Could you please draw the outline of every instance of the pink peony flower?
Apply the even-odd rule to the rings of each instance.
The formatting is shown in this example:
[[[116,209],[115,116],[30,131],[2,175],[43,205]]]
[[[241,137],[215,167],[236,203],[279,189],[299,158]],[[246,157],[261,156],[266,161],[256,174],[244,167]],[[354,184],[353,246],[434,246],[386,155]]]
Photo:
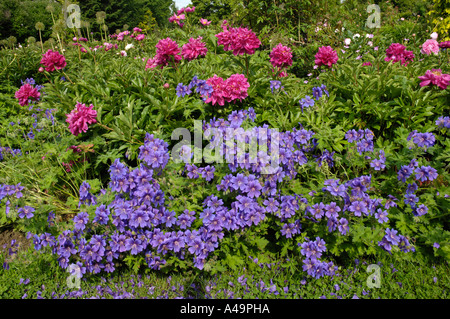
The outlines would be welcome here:
[[[149,58],[146,62],[145,70],[149,69],[153,69],[157,67],[158,66],[157,62],[157,58],[155,57],[151,58]]]
[[[446,89],[449,84],[450,80],[450,75],[448,74],[443,74],[441,69],[433,69],[431,70],[427,70],[425,74],[425,75],[417,77],[422,81],[420,84],[421,87],[429,85],[434,85],[438,86],[442,90]]]
[[[21,86],[19,90],[15,92],[15,96],[18,100],[19,101],[19,105],[22,106],[28,105],[29,100],[34,99],[32,100],[38,101],[40,97],[40,93],[37,88],[33,87],[30,83],[26,83],[25,84]]]
[[[320,47],[316,55],[315,56],[315,64],[320,67],[322,65],[326,65],[331,68],[333,64],[337,63],[338,59],[338,57],[337,52],[333,50],[330,46],[324,46]]]
[[[450,48],[450,41],[444,41],[440,43],[439,42],[439,47],[445,49],[446,49]]]
[[[191,38],[190,38],[189,42],[182,46],[181,54],[185,60],[190,61],[199,57],[204,57],[209,49],[206,48],[206,44],[201,41],[203,37],[199,36],[197,39]]]
[[[169,61],[173,60],[175,62],[179,62],[182,58],[180,54],[180,48],[179,48],[177,43],[169,38],[167,38],[159,41],[156,46],[157,50],[156,54],[158,59],[159,65],[167,65]]]
[[[173,23],[174,22],[176,23],[181,27],[185,24],[181,23],[181,20],[184,20],[186,18],[185,15],[186,14],[179,14],[175,15],[175,14],[169,18],[169,22]]]
[[[439,43],[434,39],[429,39],[425,41],[422,46],[421,53],[429,55],[433,52],[436,56],[439,52]]]
[[[142,41],[141,40],[145,39],[146,36],[144,34],[140,34],[138,35],[134,38],[138,41]]]
[[[209,21],[206,19],[201,18],[200,21],[201,24],[205,26],[210,24],[212,22],[210,21]]]
[[[114,46],[113,44],[109,43],[104,43],[105,52],[106,51],[107,51],[111,50]]]
[[[207,84],[212,86],[213,90],[212,94],[205,100],[205,103],[212,103],[212,105],[218,104],[222,106],[223,106],[225,102],[225,98],[229,99],[228,98],[228,93],[226,90],[226,81],[222,80],[224,79],[216,75],[215,74],[214,76],[206,80]]]
[[[66,65],[66,61],[64,56],[60,54],[56,51],[52,51],[50,48],[43,56],[40,62],[42,64],[47,68],[44,69],[48,72],[52,72],[56,69],[61,69],[65,67]]]
[[[245,99],[248,95],[247,91],[250,86],[247,80],[243,74],[233,74],[226,80],[222,79],[222,78],[215,75],[207,80],[205,82],[213,87],[213,91],[211,95],[205,100],[205,103],[212,103],[212,105],[218,104],[222,106],[227,102]]]
[[[407,66],[406,65],[413,60],[414,56],[413,51],[407,51],[405,46],[401,44],[397,43],[392,43],[386,51],[386,54],[385,61],[391,61],[392,59],[393,63],[395,63],[400,61],[401,65]]]
[[[93,110],[93,106],[92,104],[88,107],[78,102],[76,105],[76,109],[72,110],[70,114],[66,114],[67,117],[66,122],[69,123],[69,129],[73,135],[77,136],[82,132],[86,132],[88,129],[88,124],[92,124],[96,122],[97,111]]]
[[[274,47],[272,51],[269,56],[270,56],[270,61],[274,67],[284,68],[292,65],[292,57],[291,48],[284,46],[280,43],[275,47]]]
[[[151,58],[147,60],[145,69],[153,69],[157,66],[163,67],[168,65],[170,62],[177,63],[183,58],[180,54],[180,49],[177,43],[169,38],[160,40],[155,47],[157,48],[155,57]]]
[[[230,102],[238,99],[240,100],[245,99],[248,95],[247,91],[250,86],[250,85],[247,80],[243,74],[232,74],[225,82],[225,90],[226,90],[228,94],[224,97],[227,102]]]
[[[259,47],[261,43],[255,33],[250,30],[246,28],[231,28],[228,31],[225,22],[222,27],[224,31],[216,35],[218,39],[218,45],[224,45],[224,50],[228,51],[232,50],[234,55],[254,54],[255,50]]]

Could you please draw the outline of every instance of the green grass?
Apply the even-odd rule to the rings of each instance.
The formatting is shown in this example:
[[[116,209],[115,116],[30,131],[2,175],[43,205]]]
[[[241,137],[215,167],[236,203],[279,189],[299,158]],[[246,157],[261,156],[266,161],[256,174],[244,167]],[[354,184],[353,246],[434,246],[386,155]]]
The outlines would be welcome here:
[[[110,275],[88,275],[80,280],[80,289],[69,288],[67,281],[69,274],[59,267],[53,256],[35,251],[30,248],[16,254],[14,259],[8,262],[9,269],[0,268],[0,299],[43,298],[153,298],[173,299],[178,298],[211,298],[215,299],[230,298],[270,299],[274,298],[289,299],[348,298],[375,299],[446,299],[450,297],[450,271],[448,262],[444,261],[436,264],[399,260],[392,256],[384,256],[379,261],[369,260],[352,261],[339,267],[338,276],[315,279],[306,277],[299,264],[279,262],[271,265],[254,263],[250,260],[248,265],[234,271],[229,270],[223,273],[212,274],[202,271],[168,274],[146,270],[136,274],[124,268]],[[378,264],[381,276],[379,288],[368,286],[368,277],[372,274],[367,272],[368,264]],[[0,257],[0,262],[4,264],[7,254],[3,253]],[[21,280],[31,280],[26,284],[20,284]],[[241,281],[245,280],[244,286]]]

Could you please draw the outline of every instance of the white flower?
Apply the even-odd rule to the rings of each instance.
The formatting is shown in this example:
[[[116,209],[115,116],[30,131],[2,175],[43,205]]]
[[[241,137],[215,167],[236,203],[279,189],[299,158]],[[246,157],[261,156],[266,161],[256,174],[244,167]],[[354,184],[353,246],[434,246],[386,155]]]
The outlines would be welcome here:
[[[350,45],[351,41],[351,39],[350,38],[346,38],[344,41],[344,42],[346,45]]]
[[[353,39],[358,38],[360,37],[360,33],[359,35],[358,33],[354,35],[353,38]]]
[[[438,34],[435,32],[434,32],[430,35],[431,39],[437,40],[436,39],[438,38]]]
[[[128,50],[134,47],[135,46],[131,43],[126,45],[125,50]]]
[[[338,33],[340,31],[337,29],[335,29],[335,33]]]
[[[373,46],[373,42],[372,41],[368,41],[368,43],[366,43],[370,46]]]

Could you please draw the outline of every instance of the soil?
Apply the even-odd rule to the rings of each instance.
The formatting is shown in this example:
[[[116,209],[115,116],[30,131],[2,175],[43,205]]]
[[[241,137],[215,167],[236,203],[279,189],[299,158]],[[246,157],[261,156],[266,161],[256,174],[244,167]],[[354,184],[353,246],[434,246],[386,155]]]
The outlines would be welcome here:
[[[27,239],[25,234],[21,232],[14,229],[8,229],[0,231],[0,254],[5,254],[3,255],[9,256],[9,248],[11,248],[11,241],[16,240],[13,250],[16,252],[27,249],[32,243],[32,240]]]

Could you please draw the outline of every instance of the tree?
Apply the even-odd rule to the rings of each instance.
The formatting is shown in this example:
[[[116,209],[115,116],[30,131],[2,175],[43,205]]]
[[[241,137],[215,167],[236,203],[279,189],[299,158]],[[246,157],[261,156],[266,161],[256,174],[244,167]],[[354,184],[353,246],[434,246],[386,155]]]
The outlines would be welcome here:
[[[221,21],[230,17],[230,13],[232,12],[232,8],[229,0],[212,0],[208,1],[202,0],[191,0],[192,4],[195,8],[194,13],[189,13],[199,19],[202,18],[208,19],[214,23],[217,23]]]
[[[79,0],[78,2],[80,6],[82,17],[90,21],[91,23],[95,23],[96,19],[96,13],[100,11],[106,12],[106,16],[105,23],[110,30],[122,29],[123,25],[127,24],[133,28],[138,26],[141,21],[145,23],[147,10],[150,10],[154,19],[159,26],[167,25],[167,22],[171,12],[170,7],[174,0],[117,0],[113,1],[107,0]]]
[[[30,0],[22,1],[24,0],[0,0],[0,38],[6,38],[10,36],[15,36],[19,43],[23,43],[29,36],[37,37],[39,34],[35,27],[37,22],[42,22],[47,26],[53,26],[53,23],[50,14],[45,9],[51,1],[49,0],[38,0],[34,1]],[[48,38],[52,31],[49,27],[42,33],[42,38]]]

